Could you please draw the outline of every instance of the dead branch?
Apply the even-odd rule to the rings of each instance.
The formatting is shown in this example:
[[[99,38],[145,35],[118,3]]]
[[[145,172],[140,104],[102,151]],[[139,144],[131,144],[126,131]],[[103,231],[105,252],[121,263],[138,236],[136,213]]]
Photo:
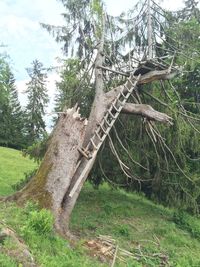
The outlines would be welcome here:
[[[144,104],[140,104],[126,103],[123,108],[122,111],[124,113],[128,114],[139,115],[153,121],[158,121],[162,123],[166,123],[170,125],[173,125],[171,117],[164,113],[159,112],[155,110],[149,105]]]
[[[142,165],[138,162],[134,160],[129,152],[123,144],[123,143],[119,136],[115,127],[114,125],[113,127],[114,131],[117,139],[119,143],[123,149],[127,154],[132,162],[142,168],[147,171],[148,171],[150,170],[146,168],[146,167]]]
[[[112,152],[113,154],[116,158],[119,164],[122,171],[126,176],[132,180],[134,180],[132,179],[136,180],[140,185],[142,180],[139,178],[135,176],[134,176],[129,172],[130,168],[123,163],[118,154],[116,150],[112,140],[109,134],[108,136],[109,140],[109,144]]]
[[[178,73],[178,68],[177,71],[172,70],[174,71],[169,72],[169,69],[164,69],[166,70],[157,70],[149,71],[148,73],[141,75],[140,80],[139,78],[138,85],[140,85],[150,83],[154,81],[161,80],[167,80],[171,79],[177,75]],[[130,90],[132,87],[133,80],[134,82],[136,78],[134,75],[132,75],[129,82],[127,82],[124,84],[112,89],[104,95],[107,97],[107,98],[112,100],[122,89],[124,86],[124,92],[126,92],[126,90]]]
[[[169,72],[169,69],[165,69],[167,70],[157,70],[151,71],[141,76],[139,83],[140,84],[146,84],[152,82],[156,80],[169,80],[173,78],[178,74],[178,69],[177,71],[173,71]]]

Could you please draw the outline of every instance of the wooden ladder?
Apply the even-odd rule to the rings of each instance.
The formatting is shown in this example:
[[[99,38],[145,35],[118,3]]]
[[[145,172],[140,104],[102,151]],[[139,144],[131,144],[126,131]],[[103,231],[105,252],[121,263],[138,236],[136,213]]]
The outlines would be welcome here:
[[[86,175],[92,163],[95,159],[98,152],[101,147],[101,146],[108,135],[110,131],[118,117],[122,109],[130,96],[136,87],[140,78],[141,75],[138,75],[135,79],[134,83],[133,81],[132,83],[131,78],[128,78],[127,82],[125,84],[122,89],[116,97],[107,111],[99,125],[97,127],[87,146],[83,151],[79,150],[82,155],[86,157],[88,161],[73,187],[70,192],[69,197],[72,197],[78,188],[82,180]],[[76,169],[77,170],[82,160],[81,158],[77,164]],[[129,89],[127,85],[129,83],[133,86]]]

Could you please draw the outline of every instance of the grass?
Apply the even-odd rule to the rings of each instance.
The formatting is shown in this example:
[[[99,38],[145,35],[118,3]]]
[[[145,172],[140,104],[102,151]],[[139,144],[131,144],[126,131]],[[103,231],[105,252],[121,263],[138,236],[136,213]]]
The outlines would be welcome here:
[[[0,168],[0,192],[1,196],[3,196],[11,194],[15,191],[12,187],[12,186],[24,178],[24,173],[27,173],[33,170],[37,165],[36,163],[32,161],[27,158],[23,157],[21,152],[14,149],[4,148],[6,147],[0,147],[0,163],[1,161]]]
[[[70,247],[68,242],[55,235],[51,228],[51,216],[46,210],[39,211],[35,205],[28,203],[24,209],[20,209],[14,203],[0,204],[0,221],[13,228],[21,238],[25,241],[38,265],[44,267],[67,267],[92,266],[96,267],[101,266],[109,266],[108,263],[102,263],[94,257],[89,256],[89,253],[83,245],[86,240],[92,240],[96,238],[100,235],[108,235],[115,239],[119,246],[139,256],[137,260],[127,258],[126,263],[117,260],[115,267],[154,267],[158,266],[193,267],[200,267],[200,256],[199,252],[200,248],[200,219],[153,203],[141,195],[127,193],[121,190],[112,190],[108,185],[104,185],[98,190],[94,190],[91,185],[86,184],[80,196],[77,204],[73,212],[71,222],[71,230],[80,237],[80,241],[75,248]],[[27,167],[19,152],[12,150],[8,151],[0,149],[0,157],[2,157],[1,151],[9,153],[12,160],[12,170],[10,173],[10,160],[4,161],[4,168],[1,167],[0,178],[4,172],[5,180],[9,172],[8,187],[22,177],[23,172],[35,167],[35,166],[30,160],[26,159]],[[1,243],[0,246],[0,266],[7,267],[21,267],[19,259],[6,255],[5,250],[1,250]],[[0,179],[0,195],[6,194],[4,183]],[[12,250],[7,242],[2,247]],[[18,165],[16,174],[15,172],[15,162]],[[12,193],[11,188],[6,192]],[[9,165],[9,171],[6,170]]]
[[[129,194],[123,191],[114,191],[105,185],[96,192],[91,186],[86,186],[81,195],[73,214],[71,222],[71,228],[83,238],[91,239],[99,235],[109,235],[116,240],[121,247],[133,252],[138,252],[139,246],[143,253],[148,255],[159,254],[167,255],[171,266],[189,267],[190,266],[200,266],[200,256],[199,252],[200,246],[200,238],[194,238],[190,231],[182,230],[180,226],[174,222],[173,218],[174,214],[174,210],[155,204],[143,197],[136,194]],[[141,259],[141,266],[161,266],[162,259],[158,260],[158,258],[153,259],[146,257]],[[193,223],[196,229],[198,224],[200,228],[200,219],[187,215]],[[133,264],[129,266],[138,266]]]

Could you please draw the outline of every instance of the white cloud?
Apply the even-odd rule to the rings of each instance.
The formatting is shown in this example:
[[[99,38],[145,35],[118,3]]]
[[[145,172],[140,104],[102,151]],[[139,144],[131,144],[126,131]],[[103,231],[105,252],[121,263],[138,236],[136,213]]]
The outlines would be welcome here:
[[[53,64],[55,55],[60,57],[61,53],[61,45],[57,44],[47,31],[41,27],[40,22],[43,22],[51,24],[62,24],[62,19],[60,15],[62,11],[61,4],[56,0],[34,0],[32,4],[31,2],[26,0],[0,0],[0,43],[3,43],[8,46],[5,48],[1,48],[1,52],[7,52],[10,56],[14,64],[13,65],[14,73],[17,80],[21,80],[26,79],[27,76],[25,68],[29,67],[33,60],[38,59],[47,67],[51,66]]]
[[[40,27],[38,23],[26,17],[22,17],[11,14],[0,18],[1,27],[4,29],[6,29],[6,34],[8,35],[12,35],[12,38],[20,38],[25,36],[29,31],[30,34],[30,31],[35,31],[39,29]],[[2,33],[2,30],[1,31]]]

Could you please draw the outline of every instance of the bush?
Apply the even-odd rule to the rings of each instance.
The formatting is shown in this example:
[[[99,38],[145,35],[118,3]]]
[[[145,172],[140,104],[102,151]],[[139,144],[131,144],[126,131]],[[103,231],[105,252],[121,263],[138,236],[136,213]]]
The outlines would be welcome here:
[[[26,235],[33,231],[40,235],[47,235],[51,233],[53,229],[53,217],[50,211],[43,209],[39,211],[35,210],[30,211],[28,218],[25,224],[22,228],[22,232],[25,236]]]

